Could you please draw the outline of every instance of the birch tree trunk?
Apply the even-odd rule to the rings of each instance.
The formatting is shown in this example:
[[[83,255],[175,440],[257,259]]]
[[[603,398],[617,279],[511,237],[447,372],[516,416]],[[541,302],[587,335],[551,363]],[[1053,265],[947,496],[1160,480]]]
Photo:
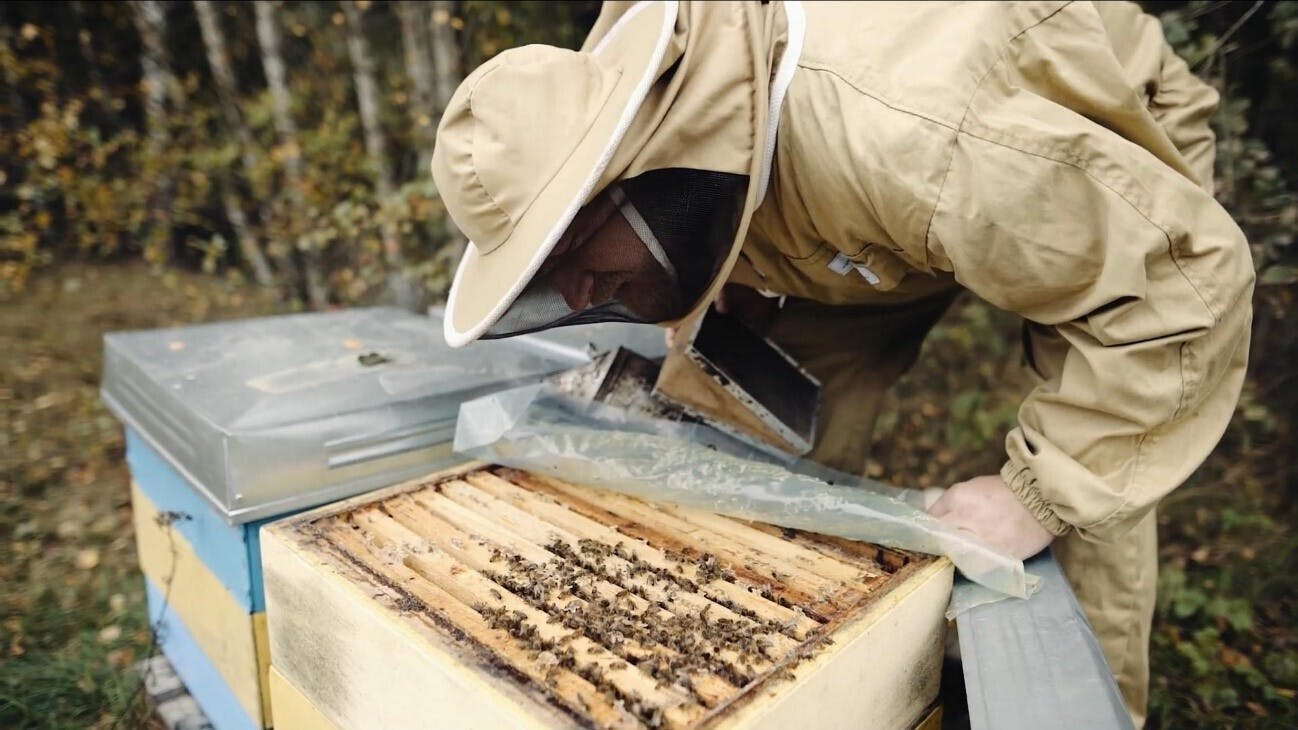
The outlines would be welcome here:
[[[405,66],[412,85],[412,96],[410,108],[415,140],[418,147],[418,174],[427,175],[435,132],[434,123],[440,111],[435,95],[431,56],[429,26],[426,20],[423,3],[410,0],[401,0],[397,6],[402,36]]]
[[[453,21],[460,6],[456,0],[435,0],[430,3],[429,27],[432,38],[435,70],[435,92],[438,123],[456,89],[462,80],[461,47]],[[438,256],[446,259],[453,267],[467,246],[467,240],[456,227],[448,215],[444,221],[448,239]]]
[[[367,154],[375,174],[375,191],[381,205],[390,200],[395,192],[392,168],[387,156],[387,140],[379,119],[380,103],[374,72],[374,63],[369,44],[363,32],[363,12],[356,2],[345,0],[341,4],[346,17],[348,49],[354,72],[354,77]],[[398,306],[412,310],[416,297],[414,288],[403,272],[404,259],[396,225],[386,221],[381,227],[383,255],[388,269],[387,285]]]
[[[438,116],[445,111],[451,97],[463,78],[460,54],[460,45],[456,36],[456,31],[452,23],[459,8],[459,3],[455,0],[435,0],[430,3],[431,8],[430,25],[436,73],[435,90]]]
[[[237,88],[216,11],[209,0],[194,0],[206,54],[216,83],[221,111],[228,129],[236,138],[245,175],[250,181],[255,173],[256,160],[252,133],[239,111],[237,104]],[[260,244],[247,222],[246,215],[229,174],[221,175],[221,196],[227,215],[235,231],[240,251],[251,270],[255,281],[260,285],[269,287],[275,285],[274,276]]]
[[[288,88],[280,41],[280,29],[276,16],[279,2],[255,2],[256,29],[263,68],[271,97],[273,118],[280,146],[284,151],[283,160],[290,202],[298,214],[305,212],[306,206],[303,191],[303,171],[297,127],[291,113],[291,93]],[[321,269],[318,250],[300,251],[307,295],[312,307],[321,308],[328,304],[328,292]]]
[[[350,59],[352,63],[366,150],[375,175],[376,191],[379,201],[386,201],[394,192],[391,166],[387,158],[387,140],[379,119],[379,99],[374,74],[374,63],[368,42],[363,34],[363,13],[355,2],[348,0],[341,3],[347,20],[347,42]],[[384,230],[383,241],[385,259],[390,268],[402,265],[402,255],[395,231]]]
[[[165,104],[168,91],[170,73],[164,41],[166,29],[165,5],[158,0],[135,0],[131,4],[133,22],[141,40],[141,59],[143,95],[147,132],[146,152],[150,173],[154,175],[153,190],[149,196],[150,240],[145,250],[156,255],[160,246],[164,254],[169,255],[172,229],[171,214],[171,203],[174,193],[174,182],[168,172],[164,158],[171,141]]]

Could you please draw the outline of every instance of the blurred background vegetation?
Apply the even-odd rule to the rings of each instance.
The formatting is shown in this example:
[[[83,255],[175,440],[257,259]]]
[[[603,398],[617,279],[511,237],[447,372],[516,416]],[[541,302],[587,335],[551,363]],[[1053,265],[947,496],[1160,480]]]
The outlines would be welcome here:
[[[140,579],[135,571],[120,428],[96,401],[102,332],[307,309],[384,302],[419,309],[443,296],[464,243],[446,217],[425,167],[441,110],[463,74],[501,49],[532,41],[575,47],[598,13],[598,2],[139,2],[8,2],[0,7],[0,480],[0,727],[137,726],[146,716],[128,669],[150,646]],[[1193,69],[1219,89],[1217,195],[1249,234],[1259,275],[1250,379],[1232,427],[1213,457],[1161,507],[1162,575],[1155,631],[1151,727],[1298,726],[1298,560],[1295,416],[1298,412],[1298,243],[1298,115],[1298,3],[1228,2],[1144,2]],[[894,393],[871,472],[901,484],[940,485],[998,466],[1001,440],[1027,384],[1018,371],[1017,322],[977,301],[961,301],[930,338],[920,363]]]

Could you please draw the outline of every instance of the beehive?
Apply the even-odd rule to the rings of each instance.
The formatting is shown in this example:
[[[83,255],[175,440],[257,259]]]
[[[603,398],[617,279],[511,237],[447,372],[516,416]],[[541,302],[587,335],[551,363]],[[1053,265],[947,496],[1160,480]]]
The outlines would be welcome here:
[[[213,725],[222,730],[259,730],[270,725],[268,657],[258,538],[260,525],[300,510],[399,482],[461,459],[453,454],[450,443],[460,402],[586,362],[592,352],[630,344],[650,355],[662,347],[661,333],[652,326],[592,324],[453,351],[440,336],[440,319],[379,307],[304,314],[105,335],[102,401],[124,423],[139,562],[146,584],[150,622],[158,631],[158,647]]]
[[[316,726],[322,716],[338,728],[450,726],[461,727],[785,727],[800,726],[911,727],[929,711],[936,696],[951,566],[942,560],[656,504],[509,469],[476,464],[277,522],[263,529],[262,543],[275,689],[293,694],[282,706],[309,707]],[[277,728],[293,730],[295,717],[275,715]]]

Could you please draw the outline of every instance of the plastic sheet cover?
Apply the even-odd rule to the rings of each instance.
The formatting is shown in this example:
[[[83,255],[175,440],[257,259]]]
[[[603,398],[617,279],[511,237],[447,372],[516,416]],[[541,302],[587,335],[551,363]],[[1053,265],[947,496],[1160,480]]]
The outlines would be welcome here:
[[[533,385],[500,392],[463,403],[460,410],[453,448],[462,455],[648,499],[708,510],[720,514],[866,541],[890,547],[947,556],[965,576],[1000,595],[1026,598],[1035,589],[1035,578],[1027,574],[1021,561],[1000,553],[936,519],[902,499],[901,490],[861,479],[849,487],[804,474],[765,460],[758,452],[704,425],[651,418],[630,410],[597,403],[581,403],[546,385]]]

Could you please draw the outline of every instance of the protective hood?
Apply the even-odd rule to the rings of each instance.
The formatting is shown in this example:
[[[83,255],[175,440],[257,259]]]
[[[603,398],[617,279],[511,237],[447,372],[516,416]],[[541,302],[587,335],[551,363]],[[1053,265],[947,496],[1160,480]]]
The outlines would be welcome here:
[[[495,321],[480,331],[483,338],[506,337],[552,327],[600,321],[645,322],[673,326],[708,307],[737,257],[753,210],[764,194],[782,91],[792,74],[801,45],[799,4],[682,2],[654,81],[589,194],[563,227],[531,278]],[[594,53],[636,3],[607,2],[581,52]]]

